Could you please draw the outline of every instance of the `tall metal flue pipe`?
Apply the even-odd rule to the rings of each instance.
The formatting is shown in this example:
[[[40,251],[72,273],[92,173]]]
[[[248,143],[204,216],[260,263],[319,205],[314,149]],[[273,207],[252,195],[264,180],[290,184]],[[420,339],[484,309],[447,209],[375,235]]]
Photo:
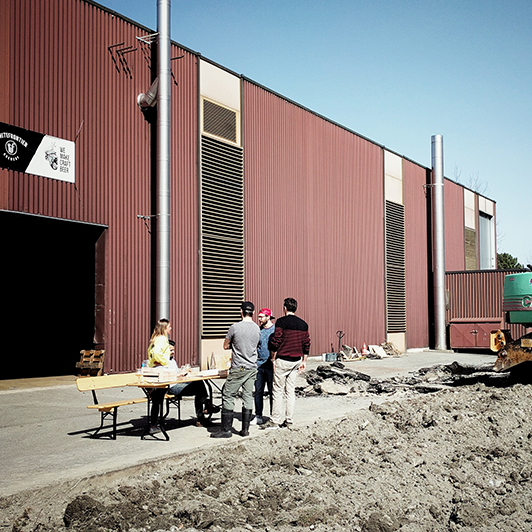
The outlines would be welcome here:
[[[157,59],[158,81],[157,120],[157,242],[156,265],[157,269],[156,278],[156,305],[157,319],[170,317],[170,262],[171,240],[170,191],[171,178],[170,171],[171,108],[171,70],[170,11],[171,0],[157,0],[157,18],[158,40]]]
[[[445,236],[444,213],[444,184],[443,161],[443,135],[435,135],[431,137],[432,157],[432,182],[431,186],[432,196],[432,223],[433,279],[434,301],[435,333],[435,349],[440,350],[447,350],[445,310],[446,306],[445,301]]]

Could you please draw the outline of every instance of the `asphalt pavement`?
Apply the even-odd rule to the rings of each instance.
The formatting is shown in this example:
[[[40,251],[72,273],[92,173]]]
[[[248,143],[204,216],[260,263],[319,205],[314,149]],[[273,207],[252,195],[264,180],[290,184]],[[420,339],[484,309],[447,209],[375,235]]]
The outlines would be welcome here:
[[[146,423],[146,404],[119,407],[118,415],[118,433],[116,441],[107,437],[91,438],[90,434],[100,425],[99,411],[86,409],[92,402],[91,392],[78,392],[74,376],[46,378],[0,381],[0,441],[2,476],[4,480],[0,485],[0,496],[10,495],[27,489],[42,487],[59,480],[75,480],[143,464],[149,461],[177,454],[183,454],[203,447],[226,444],[242,439],[235,433],[232,439],[222,440],[210,438],[210,429],[195,426],[193,400],[188,398],[182,402],[181,425],[177,425],[175,409],[170,415],[169,429],[170,441],[139,438]],[[346,362],[346,367],[380,379],[407,374],[428,366],[457,362],[475,365],[494,362],[496,358],[494,354],[458,353],[442,351],[410,351],[399,357]],[[297,398],[294,427],[306,426],[319,419],[334,419],[354,410],[367,407],[372,402],[383,401],[386,397],[324,396]],[[97,394],[100,402],[139,396],[140,390],[133,388],[102,390]],[[308,370],[322,364],[330,364],[318,358],[309,358]],[[259,437],[264,432],[252,425],[250,437]],[[234,429],[241,430],[238,409],[235,413]],[[213,422],[218,426],[219,418],[219,413],[213,417]],[[220,403],[220,395],[215,393],[215,403]]]

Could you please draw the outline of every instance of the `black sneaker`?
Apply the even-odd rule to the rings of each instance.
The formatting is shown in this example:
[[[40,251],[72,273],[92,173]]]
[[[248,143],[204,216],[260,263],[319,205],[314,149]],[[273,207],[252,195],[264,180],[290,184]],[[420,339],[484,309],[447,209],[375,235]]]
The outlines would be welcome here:
[[[270,419],[265,423],[259,426],[259,429],[262,430],[275,430],[281,428],[281,426],[275,423]]]

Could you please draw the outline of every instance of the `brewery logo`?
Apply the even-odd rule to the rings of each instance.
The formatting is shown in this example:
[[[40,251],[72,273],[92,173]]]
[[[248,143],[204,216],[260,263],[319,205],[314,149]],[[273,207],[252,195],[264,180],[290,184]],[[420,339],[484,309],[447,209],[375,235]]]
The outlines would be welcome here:
[[[5,144],[5,149],[6,155],[10,160],[14,160],[16,156],[18,149],[16,142],[12,140],[8,140]]]

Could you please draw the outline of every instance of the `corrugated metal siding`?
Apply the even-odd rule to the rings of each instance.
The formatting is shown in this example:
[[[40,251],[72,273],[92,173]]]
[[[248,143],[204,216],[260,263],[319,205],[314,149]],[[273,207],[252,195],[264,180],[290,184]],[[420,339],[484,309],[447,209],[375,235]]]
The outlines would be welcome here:
[[[463,187],[449,180],[445,179],[444,183],[445,235],[445,266],[447,271],[462,270],[465,268],[465,247],[464,224],[464,196]]]
[[[176,359],[178,364],[190,363],[199,364],[199,189],[198,162],[199,144],[198,119],[198,76],[199,60],[197,56],[174,46],[172,50],[172,57],[185,56],[181,59],[172,61],[172,71],[175,77],[172,87],[172,217],[174,221],[172,228],[172,270],[171,283],[172,291],[171,302],[173,326],[173,334],[176,341]]]
[[[403,165],[403,173],[405,216],[406,301],[407,347],[429,347],[429,320],[428,316],[429,302],[429,279],[428,275],[431,255],[430,238],[427,227],[427,208],[426,189],[423,185],[427,183],[427,170],[405,159]]]
[[[11,2],[0,1],[0,35],[2,35],[2,39],[0,39],[0,70],[3,74],[0,78],[0,94],[2,94],[5,102],[9,102],[11,97],[10,88],[10,76],[6,75],[9,71],[11,49],[12,45],[11,40],[11,35],[13,23],[11,16]],[[9,123],[11,107],[3,104],[0,108],[0,121]],[[7,178],[7,174],[0,173],[0,184]],[[2,201],[1,190],[1,184],[0,187],[0,202]],[[2,207],[1,202],[0,207]]]
[[[345,331],[344,343],[361,347],[362,343],[379,343],[385,340],[383,153],[381,148],[259,87],[244,81],[245,229],[246,257],[246,297],[254,301],[258,307],[266,306],[272,308],[276,317],[281,316],[284,297],[295,297],[299,302],[298,314],[308,322],[313,343],[312,355],[338,348],[337,330]]]
[[[12,0],[13,43],[10,62],[12,103],[12,124],[76,142],[76,185],[10,172],[9,209],[17,211],[107,225],[106,279],[107,351],[106,370],[133,369],[144,356],[150,333],[150,254],[151,238],[148,227],[136,215],[151,215],[151,188],[150,127],[135,103],[137,95],[147,90],[151,80],[149,46],[138,41],[135,37],[146,35],[147,31],[90,3],[80,0]],[[174,220],[172,254],[172,319],[180,323],[173,329],[179,337],[179,360],[191,361],[197,354],[197,92],[196,57],[173,46],[172,56],[185,56],[172,64],[175,81],[172,85],[172,215]],[[129,53],[119,53],[125,47],[137,48]]]
[[[446,272],[446,288],[449,292],[449,309],[447,313],[447,321],[450,323],[457,320],[469,320],[473,322],[478,318],[495,318],[501,320],[502,328],[510,329],[512,338],[516,339],[525,334],[525,328],[520,325],[508,324],[502,311],[504,276],[523,270],[482,270],[484,271],[458,272]]]

